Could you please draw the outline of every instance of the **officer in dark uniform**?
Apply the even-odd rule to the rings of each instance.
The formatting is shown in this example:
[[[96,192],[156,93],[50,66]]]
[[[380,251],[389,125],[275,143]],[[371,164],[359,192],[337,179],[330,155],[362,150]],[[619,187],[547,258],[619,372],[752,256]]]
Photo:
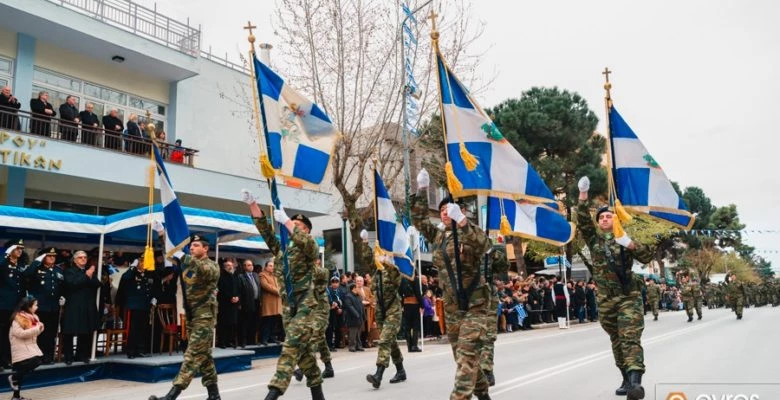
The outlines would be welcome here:
[[[0,262],[0,370],[7,368],[10,369],[11,361],[9,334],[12,313],[19,302],[26,294],[23,278],[21,273],[25,268],[23,256],[24,245],[22,240],[15,240],[6,244],[5,258]]]
[[[154,284],[153,274],[143,270],[143,260],[139,259],[137,265],[127,270],[121,278],[116,298],[116,305],[122,309],[130,311],[127,357],[131,359],[138,357],[147,357],[144,353],[148,346],[151,304],[156,304],[156,300],[152,296],[152,291]]]
[[[63,270],[55,264],[57,253],[56,248],[48,248],[23,272],[30,295],[34,296],[38,302],[38,310],[37,314],[46,329],[37,337],[37,343],[43,354],[42,364],[53,364],[54,360],[56,336],[58,331],[60,310],[60,298],[62,294],[62,287],[64,280]]]
[[[419,278],[417,277],[412,281],[402,278],[399,290],[402,299],[403,307],[402,317],[403,319],[403,330],[407,345],[408,352],[419,352],[423,351],[417,345],[418,336],[420,335],[420,311],[423,307],[422,296],[419,285]]]

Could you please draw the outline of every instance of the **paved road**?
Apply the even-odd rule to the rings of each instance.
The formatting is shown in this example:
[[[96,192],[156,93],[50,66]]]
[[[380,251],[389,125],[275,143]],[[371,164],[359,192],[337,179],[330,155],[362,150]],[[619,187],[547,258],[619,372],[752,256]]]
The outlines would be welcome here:
[[[647,319],[643,340],[648,371],[644,378],[648,399],[655,399],[655,384],[681,382],[780,382],[777,372],[777,358],[780,353],[780,308],[746,308],[744,320],[737,321],[732,313],[725,310],[704,310],[704,320],[688,323],[684,312],[662,313],[658,322]],[[597,323],[574,326],[566,331],[553,328],[499,335],[496,350],[496,371],[497,385],[491,389],[491,397],[498,400],[519,398],[534,399],[617,399],[613,392],[621,378],[613,362],[608,338]],[[375,352],[351,353],[340,351],[334,354],[335,378],[326,380],[324,391],[328,399],[426,400],[447,399],[452,386],[455,368],[449,345],[426,343],[425,352],[408,355],[405,365],[410,377],[406,383],[391,385],[386,381],[395,371],[391,366],[380,390],[376,391],[365,381],[365,375],[374,371]],[[36,399],[115,399],[119,400],[132,399],[145,400],[151,393],[164,394],[170,388],[169,383],[148,384],[106,380],[25,391],[23,395]],[[273,372],[275,360],[260,360],[253,363],[253,370],[221,375],[220,384],[223,400],[263,399],[267,390],[266,386]],[[294,382],[283,399],[310,399],[308,390],[303,383]],[[205,399],[205,389],[197,382],[184,392],[180,399]]]

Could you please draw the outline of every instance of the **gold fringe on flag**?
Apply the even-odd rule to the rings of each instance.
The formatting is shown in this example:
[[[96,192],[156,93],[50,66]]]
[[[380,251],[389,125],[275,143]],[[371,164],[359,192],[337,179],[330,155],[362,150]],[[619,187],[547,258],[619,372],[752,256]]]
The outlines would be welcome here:
[[[261,156],[260,160],[261,172],[263,176],[267,179],[273,179],[275,175],[275,171],[269,159],[267,154],[263,153]]]
[[[464,142],[461,141],[459,145],[459,151],[461,159],[462,159],[467,170],[470,172],[474,170],[478,164],[478,160],[474,155],[470,153],[466,147]]]
[[[455,175],[453,169],[452,163],[448,161],[445,165],[446,179],[447,184],[449,191],[453,194],[461,192],[463,188],[462,184]]]
[[[622,204],[619,200],[615,199],[615,203],[614,208],[616,216],[617,216],[621,223],[627,223],[631,222],[633,218],[632,217],[625,209],[622,205]]]
[[[506,215],[502,215],[500,221],[500,227],[499,231],[503,236],[507,236],[511,234],[512,230],[512,228],[510,224]]]

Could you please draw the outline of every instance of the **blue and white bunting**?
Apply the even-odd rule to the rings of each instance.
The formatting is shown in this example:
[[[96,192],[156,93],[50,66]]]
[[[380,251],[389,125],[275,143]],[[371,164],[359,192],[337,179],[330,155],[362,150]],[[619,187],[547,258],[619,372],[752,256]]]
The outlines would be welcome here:
[[[274,169],[278,170],[281,176],[307,182],[317,185],[323,182],[337,135],[337,131],[327,114],[317,105],[292,88],[275,72],[255,57],[254,62],[258,88],[260,94],[268,132],[269,158]]]
[[[573,225],[561,214],[555,210],[545,205],[512,200],[504,198],[488,197],[488,229],[500,231],[501,215],[506,216],[511,228],[511,235],[544,242],[559,246],[562,246],[572,240],[575,230]]]
[[[156,162],[156,167],[160,182],[160,193],[163,210],[165,233],[166,259],[175,256],[180,257],[183,253],[188,252],[188,245],[190,237],[189,229],[181,206],[174,191],[172,183],[165,167],[163,159],[156,143],[153,146],[153,149]]]
[[[414,277],[414,270],[413,255],[409,240],[409,235],[403,221],[397,213],[391,200],[387,190],[378,172],[374,170],[374,179],[377,227],[377,241],[376,245],[387,253],[392,255],[394,259],[394,263],[402,274],[408,278]]]
[[[611,143],[614,155],[613,161],[616,174],[614,178],[618,199],[627,210],[647,214],[670,222],[690,230],[696,218],[688,210],[682,198],[678,195],[673,186],[658,162],[653,158],[634,132],[614,107],[610,107],[609,118]]]

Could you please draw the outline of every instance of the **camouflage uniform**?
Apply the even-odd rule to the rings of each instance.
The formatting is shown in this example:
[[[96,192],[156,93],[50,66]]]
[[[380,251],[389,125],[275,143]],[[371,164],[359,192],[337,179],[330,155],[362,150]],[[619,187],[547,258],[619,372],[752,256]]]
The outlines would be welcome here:
[[[486,320],[487,333],[485,342],[480,355],[480,368],[485,374],[491,386],[495,385],[495,379],[493,373],[495,342],[497,338],[498,327],[497,320],[499,299],[493,277],[502,276],[507,273],[508,268],[507,256],[503,249],[494,248],[489,257],[491,275],[485,277],[487,283],[490,287],[491,293],[490,297],[491,301],[488,314]]]
[[[682,292],[685,305],[685,310],[690,320],[693,316],[694,307],[695,309],[699,320],[702,318],[702,296],[700,284],[693,282],[689,282],[684,285]]]
[[[738,319],[741,319],[743,314],[743,309],[745,301],[745,286],[742,282],[734,281],[730,281],[727,286],[727,299],[731,308],[736,314]]]
[[[188,255],[181,260],[182,278],[186,287],[186,299],[189,310],[187,317],[187,328],[188,344],[180,370],[174,379],[173,385],[182,389],[186,389],[196,374],[200,372],[203,386],[209,386],[217,383],[217,373],[212,355],[213,331],[216,322],[217,306],[216,293],[220,270],[217,263],[206,257],[198,259]]]
[[[450,400],[470,399],[474,393],[479,397],[488,393],[489,383],[480,366],[480,356],[488,334],[486,322],[491,314],[491,289],[486,283],[481,269],[485,254],[490,248],[489,240],[479,226],[469,221],[462,227],[457,228],[461,274],[460,286],[464,291],[459,303],[458,287],[452,284],[459,279],[455,272],[458,267],[455,263],[455,246],[451,230],[441,231],[432,225],[428,218],[427,195],[413,195],[412,200],[412,216],[416,227],[432,245],[433,253],[433,265],[438,269],[443,291],[444,310],[448,339],[451,345],[456,364],[456,373],[454,387],[450,396]],[[470,295],[466,293],[470,288],[474,288]],[[453,277],[448,270],[452,270]]]
[[[377,327],[380,331],[380,336],[377,342],[378,349],[376,363],[377,367],[388,368],[391,358],[395,366],[403,363],[403,357],[397,342],[397,336],[400,329],[402,309],[401,302],[398,292],[402,277],[397,267],[391,263],[382,263],[383,269],[375,271],[372,280],[372,285],[376,296],[378,309],[376,316]],[[362,266],[375,265],[373,250],[365,243],[361,243],[360,253]]]
[[[589,202],[580,201],[577,210],[577,225],[590,251],[593,266],[592,270],[593,278],[598,287],[599,322],[610,337],[613,353],[617,367],[625,373],[636,370],[643,374],[645,370],[641,337],[644,328],[643,305],[640,289],[633,282],[631,267],[635,258],[644,263],[651,262],[653,253],[648,246],[634,242],[636,248],[632,250],[624,248],[615,242],[611,232],[603,234],[594,223],[589,211]],[[624,275],[626,285],[622,284],[618,272]]]
[[[314,276],[314,291],[315,297],[318,301],[317,309],[314,313],[315,325],[315,336],[312,342],[312,353],[319,352],[321,361],[328,364],[331,360],[331,354],[325,338],[325,333],[329,322],[330,310],[330,304],[326,289],[328,284],[330,273],[328,270],[322,267],[315,267]]]
[[[274,268],[277,279],[282,285],[280,287],[291,291],[295,309],[291,307],[285,291],[281,295],[283,306],[282,314],[285,331],[285,341],[277,363],[277,370],[269,384],[269,389],[276,388],[283,394],[289,385],[296,365],[300,366],[306,376],[308,387],[320,386],[323,380],[311,349],[311,344],[316,338],[316,326],[310,322],[317,313],[320,301],[314,294],[314,267],[318,254],[318,246],[312,236],[297,228],[290,236],[286,251],[289,268],[289,276],[291,288],[287,287],[284,274],[284,254],[281,248],[281,244],[274,233],[270,223],[264,218],[254,218],[255,225],[271,251],[275,256],[275,263],[278,267]]]
[[[652,281],[650,281],[654,283],[647,284],[647,300],[651,307],[652,313],[656,321],[659,314],[659,303],[661,294],[660,287]]]

